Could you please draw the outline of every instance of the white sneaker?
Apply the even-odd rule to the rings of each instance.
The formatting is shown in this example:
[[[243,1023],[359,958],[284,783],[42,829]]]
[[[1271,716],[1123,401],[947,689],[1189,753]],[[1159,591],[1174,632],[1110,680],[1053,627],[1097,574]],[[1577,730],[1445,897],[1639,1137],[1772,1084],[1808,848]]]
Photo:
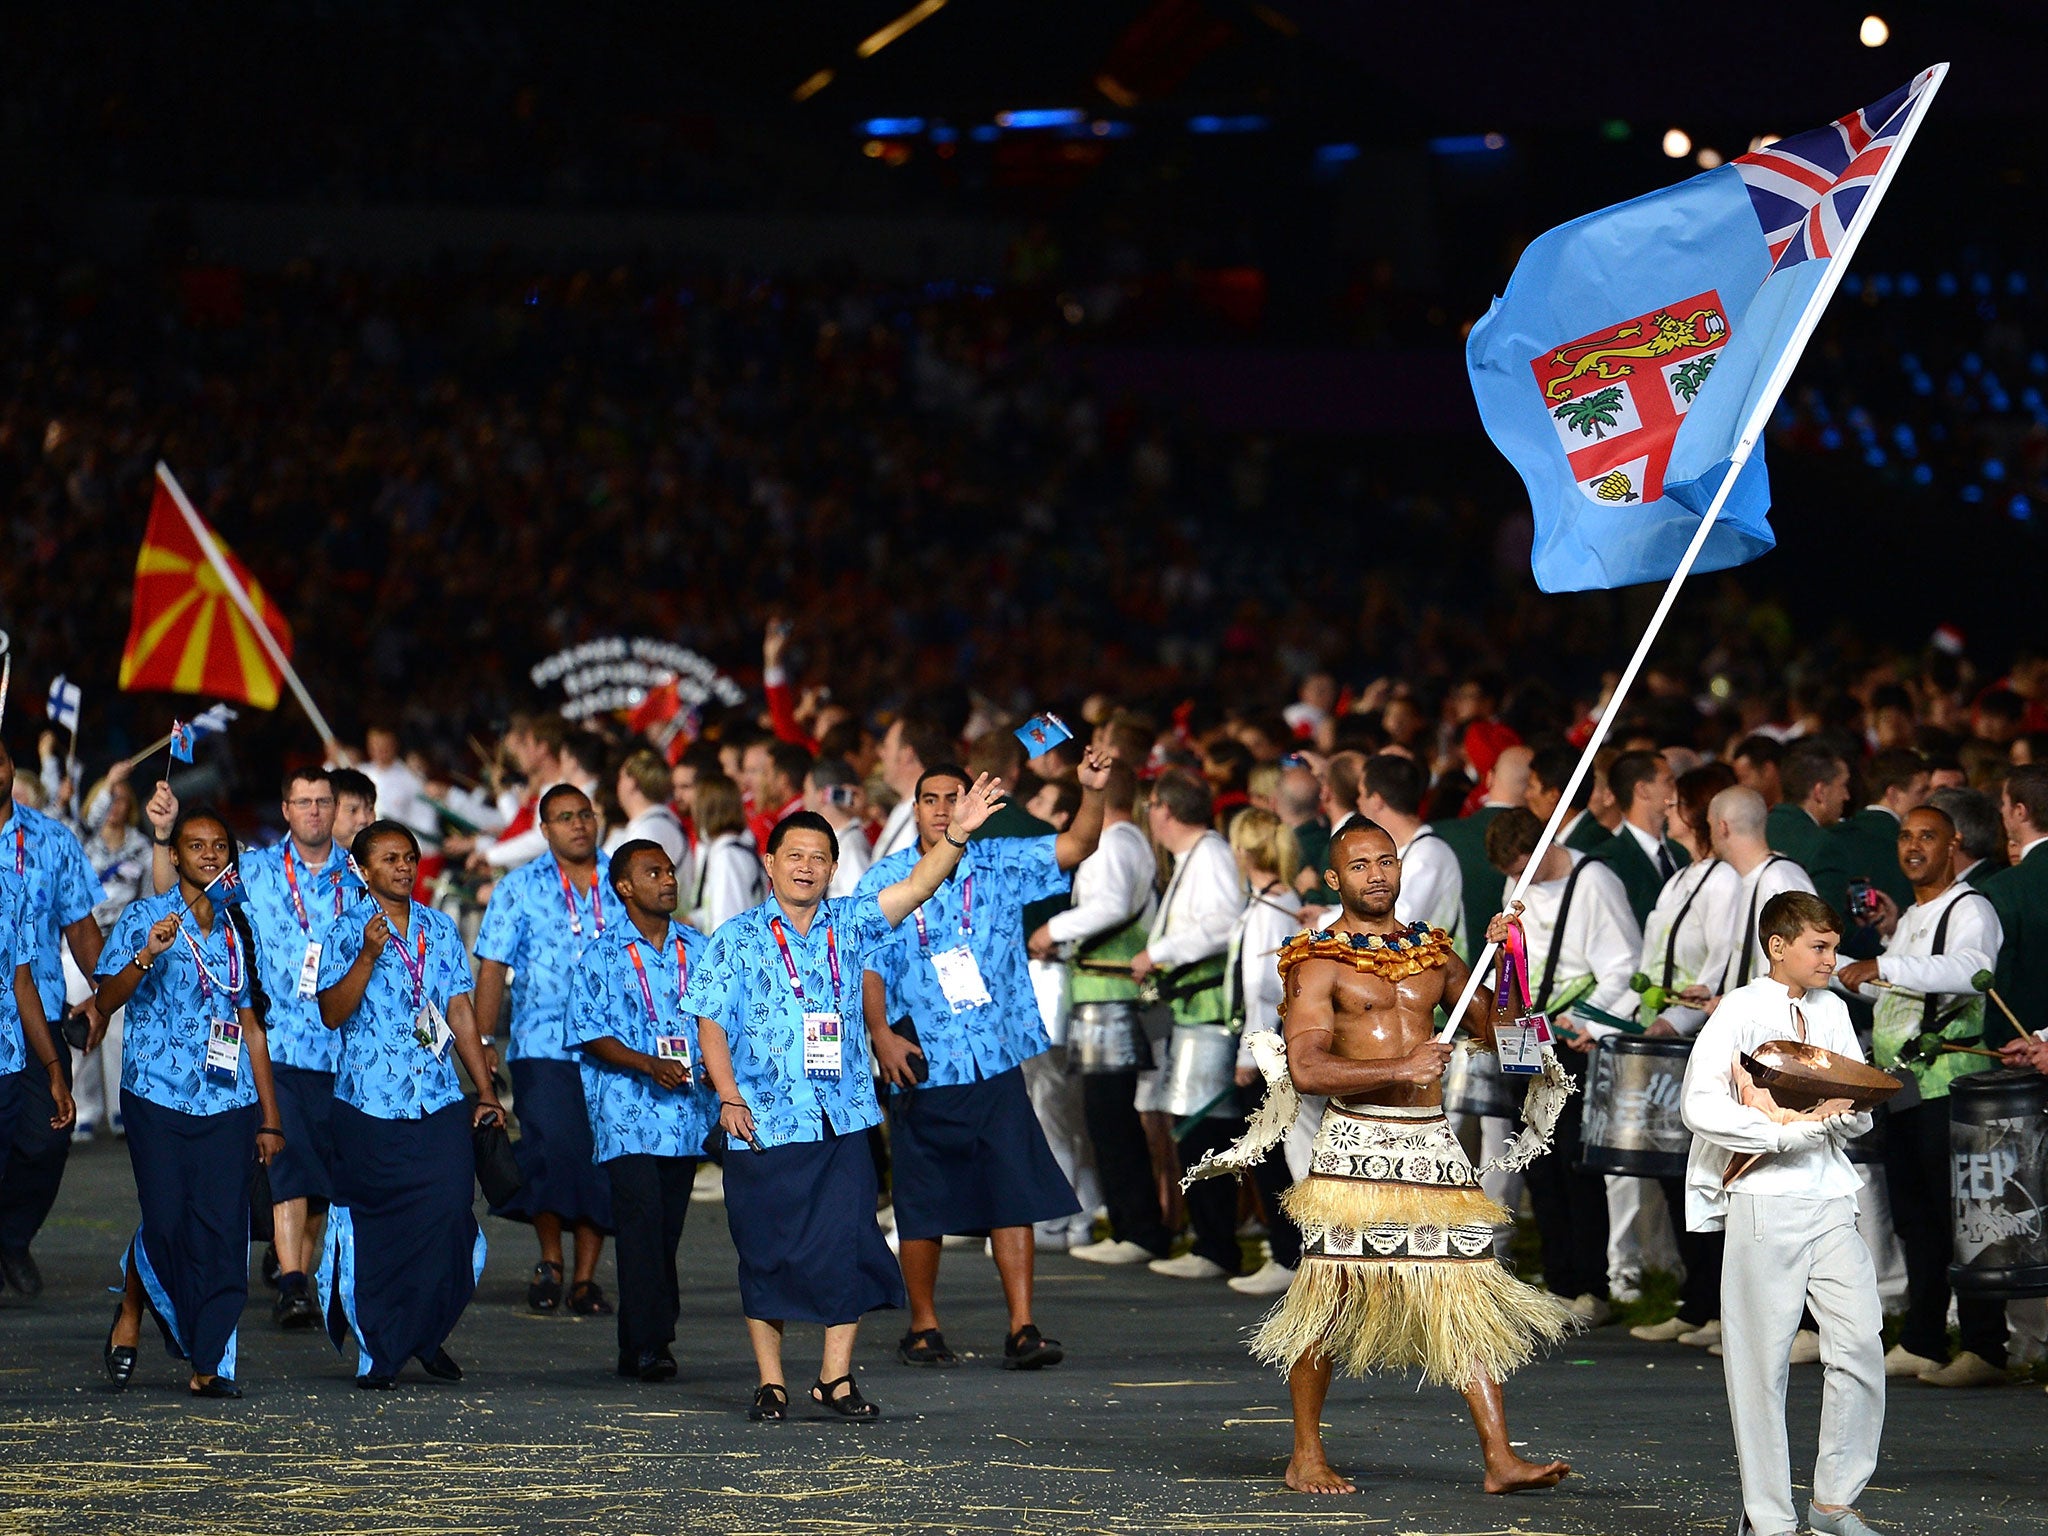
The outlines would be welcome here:
[[[1801,1329],[1796,1333],[1792,1345],[1789,1360],[1792,1365],[1820,1363],[1821,1359],[1820,1341],[1817,1331]]]
[[[1069,1257],[1091,1263],[1112,1266],[1127,1266],[1150,1262],[1156,1256],[1149,1250],[1134,1242],[1110,1238],[1070,1248]]]
[[[1679,1336],[1677,1342],[1690,1347],[1706,1348],[1719,1345],[1722,1335],[1721,1321],[1717,1318],[1709,1321],[1697,1329]]]
[[[1269,1259],[1256,1272],[1231,1277],[1227,1283],[1232,1290],[1246,1295],[1272,1295],[1284,1292],[1291,1284],[1296,1272]]]
[[[1590,1328],[1597,1328],[1610,1320],[1614,1311],[1608,1300],[1589,1293],[1584,1293],[1564,1304],[1568,1309]]]
[[[1678,1340],[1684,1335],[1694,1331],[1691,1325],[1679,1318],[1674,1317],[1662,1323],[1637,1325],[1629,1329],[1630,1335],[1635,1339],[1646,1342],[1669,1342]]]
[[[75,1145],[90,1144],[95,1138],[95,1128],[92,1122],[79,1121],[75,1124],[70,1137],[71,1143]]]
[[[691,1197],[692,1202],[722,1202],[724,1198],[724,1170],[719,1164],[706,1160],[699,1164],[694,1176]]]
[[[1943,1363],[1927,1357],[1920,1356],[1905,1349],[1903,1345],[1894,1345],[1886,1354],[1883,1361],[1885,1374],[1888,1378],[1918,1378],[1924,1374],[1941,1369]]]
[[[1941,1387],[1980,1387],[2006,1385],[2010,1380],[2008,1373],[1972,1351],[1964,1350],[1946,1365],[1921,1373],[1918,1379],[1925,1384]]]
[[[1149,1271],[1168,1277],[1201,1280],[1224,1278],[1227,1272],[1222,1266],[1211,1260],[1191,1252],[1175,1258],[1153,1259],[1148,1265]]]

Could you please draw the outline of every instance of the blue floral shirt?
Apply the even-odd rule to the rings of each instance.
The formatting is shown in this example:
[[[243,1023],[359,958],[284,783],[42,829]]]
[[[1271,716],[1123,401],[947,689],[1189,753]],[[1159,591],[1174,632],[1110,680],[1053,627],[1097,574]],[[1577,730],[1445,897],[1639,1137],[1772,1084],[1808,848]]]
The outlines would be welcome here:
[[[930,1086],[952,1086],[995,1077],[1050,1048],[1027,969],[1021,916],[1025,904],[1070,890],[1070,875],[1058,867],[1053,836],[989,838],[974,840],[949,879],[896,933],[868,966],[885,981],[887,1021],[913,1020],[928,1065]],[[956,1009],[946,996],[931,956],[961,946],[972,954],[990,1002]],[[869,896],[907,877],[921,855],[914,846],[883,859],[864,874],[858,892]]]
[[[131,902],[109,933],[96,971],[101,977],[119,973],[144,947],[154,924],[166,915],[181,914],[181,929],[171,948],[152,962],[125,1008],[122,1053],[122,1088],[156,1105],[192,1115],[210,1115],[253,1104],[258,1100],[245,1042],[240,1049],[238,1068],[233,1085],[212,1081],[204,1070],[213,1021],[233,1017],[250,1004],[249,956],[238,932],[218,907],[211,932],[201,934],[178,889]]]
[[[671,921],[664,945],[657,950],[624,917],[584,954],[574,985],[571,1037],[578,1046],[606,1036],[649,1056],[659,1056],[658,1037],[682,1037],[692,1075],[691,1085],[675,1090],[664,1089],[643,1072],[611,1066],[585,1051],[580,1070],[598,1163],[631,1154],[677,1157],[699,1157],[718,1112],[717,1096],[702,1068],[696,1014],[680,1006],[685,983],[711,942],[691,927]]]
[[[34,936],[31,908],[25,883],[14,876],[10,868],[0,870],[0,1076],[22,1070],[27,1062],[24,1031],[14,992],[15,975],[21,966],[30,963],[33,952]]]
[[[335,1099],[380,1119],[419,1119],[462,1099],[452,1039],[439,1054],[418,1042],[415,1028],[422,1002],[430,999],[445,1017],[452,998],[474,990],[474,977],[457,926],[450,916],[414,901],[403,940],[396,930],[378,959],[359,1006],[335,1031],[340,1037]],[[364,929],[377,913],[370,903],[361,903],[328,926],[323,935],[318,986],[323,992],[338,984],[364,950]],[[402,941],[424,981],[417,1001],[410,967],[397,950]]]
[[[365,893],[360,880],[349,870],[346,856],[337,844],[317,874],[303,859],[289,835],[275,846],[249,852],[239,860],[249,914],[258,945],[258,971],[267,999],[267,1042],[273,1063],[322,1072],[335,1072],[341,1048],[339,1034],[321,1024],[316,997],[299,997],[299,982],[306,950]]]
[[[799,933],[774,897],[722,924],[690,974],[684,1001],[692,1013],[721,1025],[729,1044],[737,1086],[754,1119],[758,1144],[764,1148],[823,1140],[827,1118],[834,1132],[845,1134],[879,1124],[880,1114],[870,1068],[870,1052],[861,1016],[861,976],[892,932],[877,899],[873,895],[824,899],[807,934]],[[804,1070],[804,1012],[840,1014],[840,1071],[836,1077],[809,1077]],[[802,989],[794,987],[771,921],[777,920]],[[840,975],[835,987],[830,959],[835,952]]]
[[[17,803],[10,817],[0,825],[0,868],[26,882],[31,907],[34,948],[29,961],[46,1017],[54,1023],[65,1013],[65,986],[60,949],[63,928],[89,915],[103,897],[103,888],[77,837],[58,821]]]
[[[588,893],[565,888],[563,873],[551,851],[502,877],[491,896],[476,943],[477,959],[501,962],[512,970],[506,1059],[580,1060],[571,1029],[572,984],[586,949],[611,928],[628,922],[618,897],[608,889],[609,856],[599,853],[596,876]]]

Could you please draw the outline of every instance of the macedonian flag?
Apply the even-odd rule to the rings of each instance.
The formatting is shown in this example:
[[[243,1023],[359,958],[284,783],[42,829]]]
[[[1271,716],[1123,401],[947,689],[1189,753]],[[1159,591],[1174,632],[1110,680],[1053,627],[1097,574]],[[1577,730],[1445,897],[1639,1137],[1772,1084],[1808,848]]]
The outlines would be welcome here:
[[[290,657],[292,632],[261,587],[187,501],[168,468],[159,464],[151,512],[137,562],[132,619],[118,677],[121,690],[203,694],[267,709],[277,706],[281,668],[249,616],[259,616],[282,658]]]

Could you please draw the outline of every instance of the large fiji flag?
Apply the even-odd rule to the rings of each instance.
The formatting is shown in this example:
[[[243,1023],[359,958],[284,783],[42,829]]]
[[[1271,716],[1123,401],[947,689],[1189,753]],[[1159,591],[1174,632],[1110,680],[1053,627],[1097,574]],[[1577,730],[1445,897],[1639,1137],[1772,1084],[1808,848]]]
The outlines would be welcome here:
[[[121,663],[118,686],[123,690],[205,694],[271,710],[279,699],[280,669],[204,547],[209,542],[269,631],[279,654],[288,658],[293,644],[290,627],[253,577],[182,496],[166,468],[160,464],[148,523],[137,561],[131,626]]]
[[[1526,481],[1535,519],[1534,576],[1546,592],[1607,588],[1672,577],[1731,467],[1740,471],[1692,568],[1709,571],[1740,565],[1772,548],[1766,466],[1752,445],[1855,241],[1947,67],[1941,64],[1878,102],[1820,129],[1787,138],[1678,184],[1554,228],[1527,247],[1506,290],[1469,335],[1467,362],[1485,429]]]

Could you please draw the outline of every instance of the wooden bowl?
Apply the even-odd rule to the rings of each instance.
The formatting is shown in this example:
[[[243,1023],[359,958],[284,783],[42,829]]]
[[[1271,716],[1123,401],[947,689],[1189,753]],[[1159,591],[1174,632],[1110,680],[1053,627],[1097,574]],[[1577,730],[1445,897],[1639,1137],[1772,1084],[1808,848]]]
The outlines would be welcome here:
[[[1741,1055],[1741,1062],[1758,1086],[1764,1088],[1783,1109],[1803,1111],[1829,1099],[1847,1099],[1856,1111],[1871,1109],[1889,1098],[1903,1087],[1899,1080],[1859,1060],[1794,1040],[1773,1040]]]

